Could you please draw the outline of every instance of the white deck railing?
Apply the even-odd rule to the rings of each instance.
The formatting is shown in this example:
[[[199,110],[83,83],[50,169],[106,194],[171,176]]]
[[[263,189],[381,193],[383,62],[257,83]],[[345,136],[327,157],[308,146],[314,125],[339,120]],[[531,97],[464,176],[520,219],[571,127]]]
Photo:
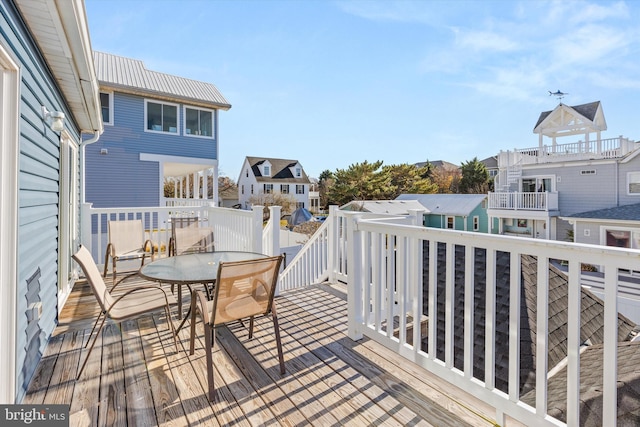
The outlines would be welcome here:
[[[501,151],[498,156],[498,164],[501,169],[510,165],[521,164],[531,164],[556,162],[572,160],[591,159],[608,159],[619,158],[629,153],[637,148],[635,143],[627,138],[621,136],[616,138],[603,139],[591,141],[581,141],[563,144],[547,145],[521,149],[515,149],[512,151]]]
[[[492,209],[519,210],[553,211],[558,209],[558,192],[489,192],[487,208]]]
[[[507,415],[529,426],[565,425],[547,414],[547,375],[537,375],[535,381],[535,405],[531,406],[522,401],[520,396],[521,282],[521,255],[532,255],[537,261],[537,304],[529,309],[537,311],[536,335],[535,372],[549,372],[547,355],[549,351],[549,266],[552,259],[568,260],[567,387],[566,417],[568,426],[580,425],[580,291],[581,264],[605,265],[604,360],[603,407],[602,420],[604,425],[615,426],[617,415],[617,347],[618,337],[617,278],[619,269],[640,269],[640,251],[437,229],[418,226],[392,224],[378,220],[368,220],[354,216],[348,222],[348,262],[349,334],[354,340],[366,336],[378,342],[496,408],[496,421],[503,426]],[[506,390],[496,389],[496,277],[498,252],[509,252],[509,276],[508,355],[509,366]],[[474,349],[474,310],[476,315],[485,315],[484,379],[476,378],[473,373]],[[486,251],[486,275],[483,284],[487,310],[479,314],[474,308],[474,282],[477,275],[474,259],[477,250]],[[462,335],[464,366],[454,366],[455,340]],[[453,298],[457,286],[464,286],[463,299]],[[455,270],[464,269],[463,283],[457,283]],[[445,247],[444,263],[434,255]],[[464,259],[456,259],[455,247],[464,252]],[[463,320],[453,317],[463,311]],[[444,295],[438,296],[438,289],[444,289]],[[424,251],[431,255],[425,262]],[[463,303],[464,310],[456,310]]]
[[[276,254],[280,253],[279,242],[279,227],[267,224],[267,227],[263,227],[263,206],[257,206],[251,211],[205,206],[114,208],[94,208],[89,204],[84,204],[82,210],[81,241],[84,246],[88,248],[99,265],[103,264],[108,238],[108,220],[142,219],[147,239],[152,239],[160,255],[166,254],[171,231],[169,219],[173,216],[199,216],[202,225],[213,228],[215,250],[234,250]],[[271,207],[271,218],[279,218],[279,208]]]

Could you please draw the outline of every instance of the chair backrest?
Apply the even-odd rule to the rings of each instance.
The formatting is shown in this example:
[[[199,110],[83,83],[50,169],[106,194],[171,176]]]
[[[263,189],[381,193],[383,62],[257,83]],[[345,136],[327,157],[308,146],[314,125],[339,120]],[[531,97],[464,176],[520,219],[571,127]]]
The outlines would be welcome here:
[[[101,274],[91,254],[84,246],[80,246],[79,250],[71,257],[79,264],[83,271],[102,310],[105,311],[110,307],[111,307],[114,301],[105,284]]]
[[[200,225],[198,217],[171,217],[171,227],[172,237],[175,247],[176,254],[197,251],[206,251],[209,244],[208,241],[213,239],[205,233],[201,232]]]
[[[281,263],[283,257],[281,255],[253,260],[220,263],[214,293],[214,300],[210,319],[213,326],[231,321],[262,314],[268,314],[271,310]]]
[[[108,227],[109,241],[114,247],[117,253],[120,254],[138,250],[142,248],[144,244],[144,232],[142,219],[134,220],[108,221]]]

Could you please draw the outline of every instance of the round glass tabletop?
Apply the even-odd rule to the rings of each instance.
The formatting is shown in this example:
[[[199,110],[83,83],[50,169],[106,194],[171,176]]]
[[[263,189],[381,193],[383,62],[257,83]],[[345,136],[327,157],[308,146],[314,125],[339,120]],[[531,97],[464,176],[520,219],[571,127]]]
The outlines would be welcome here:
[[[145,265],[139,270],[139,275],[149,280],[176,284],[205,283],[214,282],[217,277],[219,262],[239,261],[263,258],[268,256],[260,253],[233,251],[218,251],[214,252],[188,254],[159,259]]]

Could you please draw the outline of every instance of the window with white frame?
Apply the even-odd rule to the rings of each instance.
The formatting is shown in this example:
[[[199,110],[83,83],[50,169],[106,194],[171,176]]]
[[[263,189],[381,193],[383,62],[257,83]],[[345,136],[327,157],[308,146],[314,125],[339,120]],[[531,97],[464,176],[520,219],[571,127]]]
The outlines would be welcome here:
[[[185,107],[185,125],[184,134],[190,136],[213,137],[213,111],[209,110],[205,110],[187,107]]]
[[[263,175],[266,176],[270,176],[271,174],[270,170],[270,166],[269,165],[265,165],[264,167],[263,165]]]
[[[617,247],[636,249],[640,249],[640,229],[608,226],[603,226],[601,229],[601,242],[603,245]]]
[[[479,216],[474,216],[473,219],[473,231],[479,231]]]
[[[295,170],[295,175],[297,178],[301,177],[301,169],[300,167],[296,167]]]
[[[244,185],[241,185],[241,194],[244,194]]]
[[[446,219],[446,228],[449,229],[454,229],[455,225],[455,218],[452,216],[447,216]]]
[[[305,208],[305,206],[304,202],[297,202],[296,204],[296,208]]]
[[[113,125],[113,93],[100,92],[100,98],[102,119],[104,124]]]
[[[289,185],[287,184],[283,184],[280,186],[280,190],[281,194],[289,194]]]
[[[264,184],[264,194],[269,194],[273,193],[273,184]]]
[[[627,195],[640,195],[640,172],[629,172],[627,175]]]
[[[174,133],[178,133],[178,106],[174,104],[162,103],[146,100],[145,103],[145,114],[146,126],[145,130],[153,132]]]
[[[296,187],[296,194],[305,194],[305,190],[304,185],[297,184]]]

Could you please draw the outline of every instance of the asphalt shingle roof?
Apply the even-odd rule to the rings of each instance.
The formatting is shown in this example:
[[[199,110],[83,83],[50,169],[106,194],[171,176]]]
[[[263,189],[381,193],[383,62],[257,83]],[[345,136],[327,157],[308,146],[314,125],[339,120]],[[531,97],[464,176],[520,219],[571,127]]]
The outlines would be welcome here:
[[[568,215],[567,217],[590,219],[602,219],[615,220],[636,221],[640,221],[640,203],[609,208],[590,211]]]
[[[600,104],[600,101],[596,101],[590,103],[573,106],[568,106],[587,119],[593,121],[595,118],[596,113]],[[552,112],[556,110],[542,112],[539,117],[539,118],[534,127],[534,131]],[[559,105],[565,105],[561,104]]]
[[[276,181],[284,183],[291,183],[306,184],[310,183],[309,179],[302,167],[301,177],[297,178],[293,176],[290,168],[300,163],[296,160],[259,157],[251,157],[247,156],[246,158],[258,182],[271,182]],[[259,166],[267,161],[271,164],[271,176],[262,176]]]

